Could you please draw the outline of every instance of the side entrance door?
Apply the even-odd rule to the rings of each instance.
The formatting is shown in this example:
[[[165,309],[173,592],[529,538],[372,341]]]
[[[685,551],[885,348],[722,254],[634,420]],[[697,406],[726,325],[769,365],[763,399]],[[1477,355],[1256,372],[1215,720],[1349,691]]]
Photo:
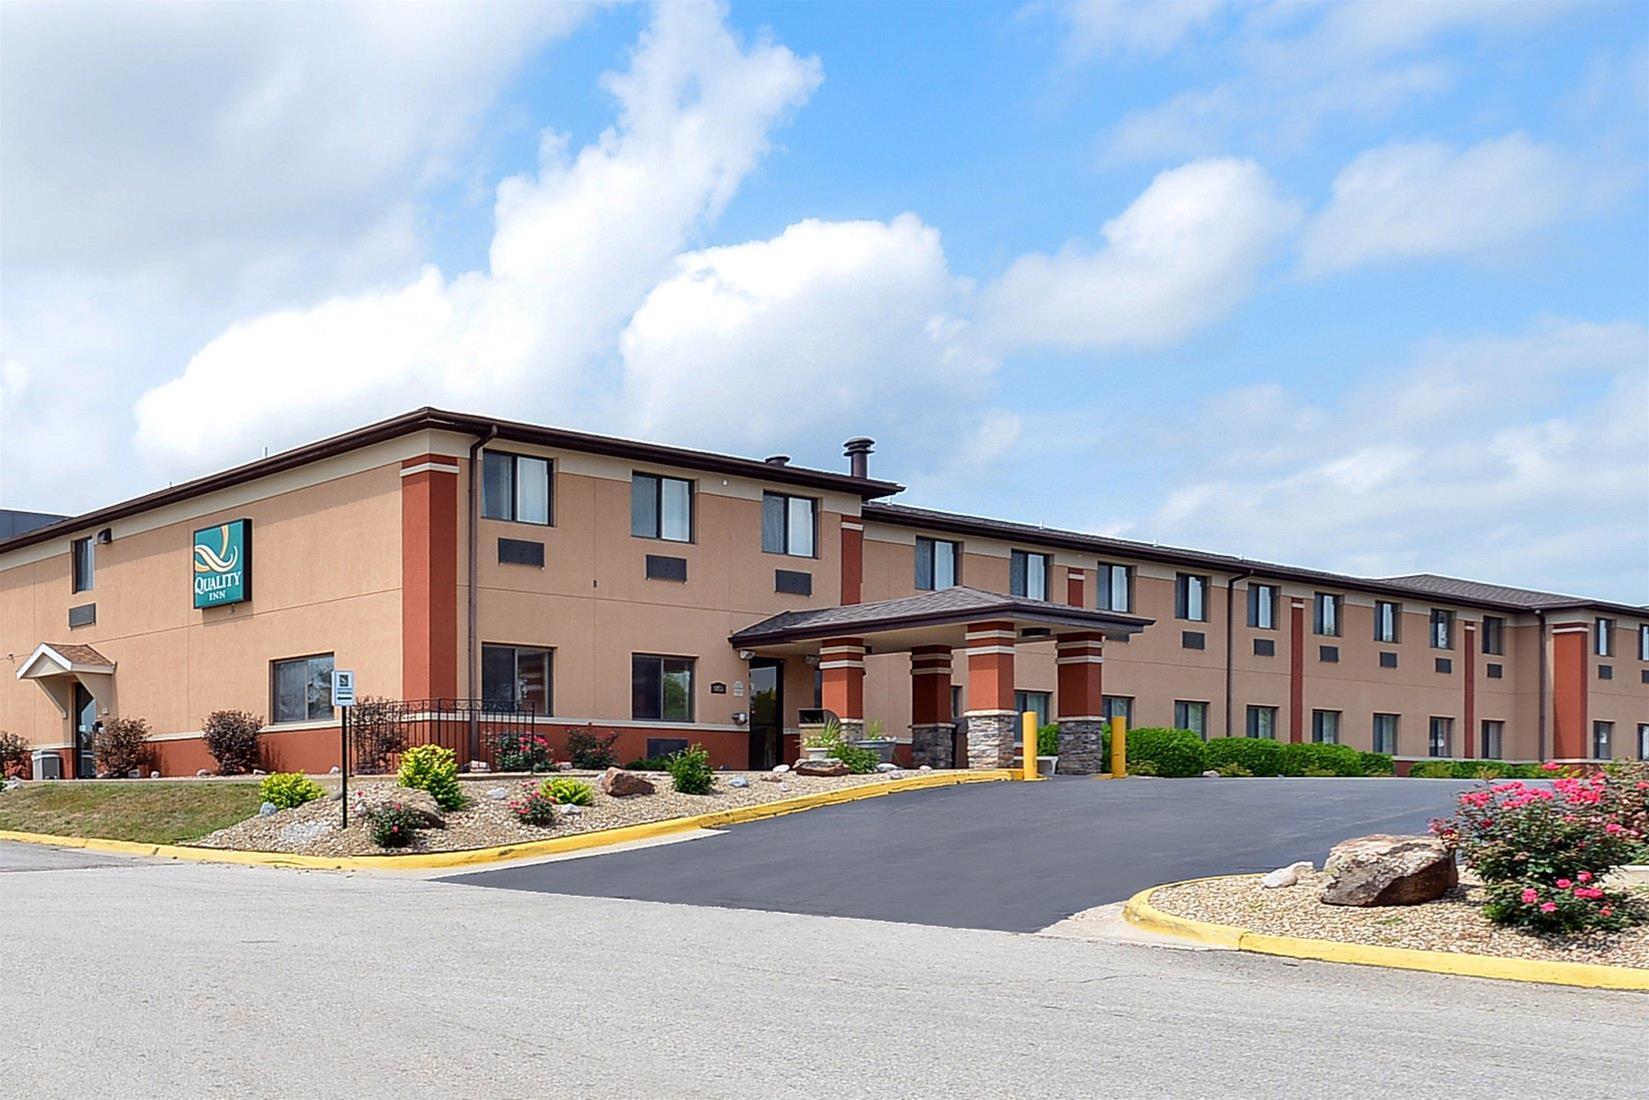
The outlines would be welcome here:
[[[76,682],[74,690],[75,760],[74,779],[96,778],[94,743],[97,710],[95,700],[83,684]]]
[[[753,770],[769,770],[780,762],[784,710],[783,697],[783,660],[769,658],[755,658],[750,663],[750,734],[749,767]]]

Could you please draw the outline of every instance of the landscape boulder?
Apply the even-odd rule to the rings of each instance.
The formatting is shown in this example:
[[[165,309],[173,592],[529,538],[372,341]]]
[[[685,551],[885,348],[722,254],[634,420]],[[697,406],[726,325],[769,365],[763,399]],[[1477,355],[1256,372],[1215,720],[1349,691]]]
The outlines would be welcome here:
[[[850,771],[847,766],[838,759],[832,758],[827,758],[820,760],[800,760],[792,768],[793,774],[805,776],[821,776],[832,777],[848,775]]]
[[[1330,876],[1320,898],[1326,904],[1367,907],[1410,905],[1436,900],[1459,882],[1453,853],[1435,837],[1378,834],[1346,840],[1332,848],[1323,870]]]
[[[615,798],[621,798],[639,795],[649,795],[655,793],[656,787],[652,782],[637,774],[615,767],[609,767],[602,775],[599,782],[603,792]]]
[[[442,811],[432,795],[425,790],[386,784],[374,784],[351,790],[351,823],[355,814],[364,814],[392,804],[398,804],[419,818],[418,827],[444,828],[446,823]]]

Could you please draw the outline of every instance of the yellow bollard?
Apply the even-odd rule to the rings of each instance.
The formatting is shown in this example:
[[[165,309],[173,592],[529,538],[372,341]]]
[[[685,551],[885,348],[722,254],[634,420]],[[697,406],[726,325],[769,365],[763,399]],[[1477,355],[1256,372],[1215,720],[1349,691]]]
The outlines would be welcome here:
[[[1127,774],[1126,759],[1127,719],[1119,715],[1111,719],[1111,773],[1113,778],[1125,778]]]
[[[1037,757],[1038,739],[1037,715],[1028,711],[1022,714],[1022,780],[1034,780],[1039,778]]]

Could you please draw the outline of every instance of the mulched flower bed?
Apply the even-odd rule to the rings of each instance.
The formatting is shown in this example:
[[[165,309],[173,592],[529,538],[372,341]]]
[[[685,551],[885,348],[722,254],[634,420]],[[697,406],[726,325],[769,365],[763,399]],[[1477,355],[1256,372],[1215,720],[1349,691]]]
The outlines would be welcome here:
[[[1365,908],[1325,905],[1318,899],[1328,876],[1317,872],[1302,875],[1297,886],[1262,890],[1259,875],[1232,876],[1163,887],[1151,893],[1150,904],[1166,914],[1239,927],[1258,933],[1382,946],[1547,961],[1576,962],[1649,969],[1649,923],[1618,932],[1546,938],[1490,923],[1479,911],[1485,900],[1483,886],[1467,877],[1440,900],[1419,905]],[[1635,891],[1641,904],[1649,908],[1649,889]]]
[[[488,792],[501,787],[514,799],[529,781],[523,776],[491,776],[461,781],[469,802],[466,808],[445,813],[446,827],[419,830],[412,846],[396,849],[377,848],[352,814],[348,830],[340,828],[341,813],[334,782],[328,784],[333,796],[266,816],[255,816],[191,842],[197,846],[319,855],[400,854],[493,847],[720,811],[916,775],[912,770],[837,777],[809,777],[790,774],[717,772],[715,788],[708,795],[686,795],[674,791],[668,773],[644,773],[657,789],[655,794],[613,799],[599,790],[599,772],[555,772],[588,782],[595,793],[593,806],[559,809],[554,827],[539,828],[519,823],[505,801],[491,797]],[[351,793],[364,786],[389,786],[393,781],[375,777],[351,780]],[[745,776],[747,788],[728,785],[735,775]]]

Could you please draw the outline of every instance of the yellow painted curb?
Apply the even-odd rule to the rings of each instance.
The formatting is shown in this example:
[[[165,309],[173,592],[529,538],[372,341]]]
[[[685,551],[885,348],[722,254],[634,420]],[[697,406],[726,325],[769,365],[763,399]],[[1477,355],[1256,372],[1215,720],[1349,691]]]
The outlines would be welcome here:
[[[1213,876],[1151,887],[1137,893],[1124,904],[1123,915],[1128,922],[1144,929],[1216,946],[1262,954],[1310,960],[1404,969],[1454,975],[1603,989],[1649,991],[1649,970],[1595,964],[1530,960],[1270,935],[1233,926],[1201,921],[1165,913],[1150,904],[1150,895],[1165,887],[1234,876]]]
[[[715,812],[496,847],[405,855],[325,856],[160,844],[4,831],[0,829],[0,840],[136,856],[146,856],[205,862],[333,870],[421,870],[469,866],[545,856],[635,842],[688,831],[717,828],[906,791],[1012,779],[1011,771],[999,770],[923,775],[844,788]]]

